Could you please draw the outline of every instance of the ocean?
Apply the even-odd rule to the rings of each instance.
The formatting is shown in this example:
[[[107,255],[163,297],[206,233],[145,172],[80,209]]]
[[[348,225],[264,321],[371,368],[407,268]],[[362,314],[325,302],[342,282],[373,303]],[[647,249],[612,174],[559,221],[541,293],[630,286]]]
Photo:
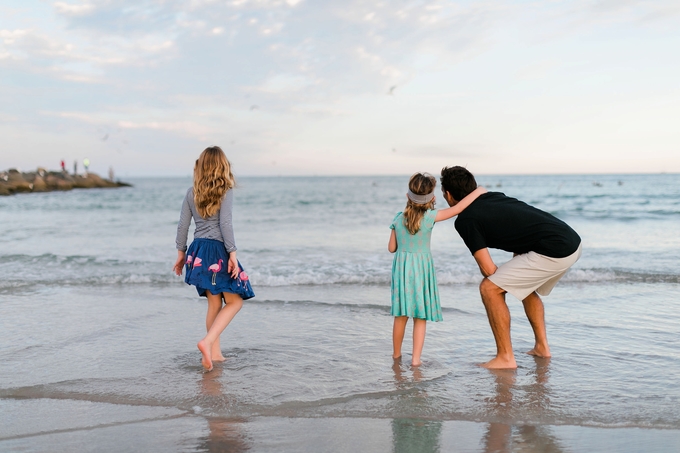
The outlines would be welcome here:
[[[445,321],[429,324],[420,368],[409,367],[411,323],[407,330],[402,364],[391,359],[390,275],[392,256],[387,250],[391,219],[405,206],[408,176],[314,177],[241,177],[235,190],[234,226],[239,259],[249,274],[257,297],[248,301],[220,338],[227,361],[204,374],[195,344],[205,334],[205,302],[173,272],[177,218],[191,178],[136,178],[130,188],[23,194],[0,199],[0,451],[304,451],[486,452],[680,451],[680,313],[677,300],[680,287],[680,175],[479,175],[479,185],[521,199],[566,221],[583,238],[583,256],[544,301],[552,359],[538,359],[522,353],[533,347],[533,336],[520,302],[508,295],[517,371],[491,371],[476,366],[494,356],[495,346],[478,290],[481,274],[450,220],[434,226],[432,246]],[[508,261],[510,253],[491,251],[496,263]],[[438,208],[447,205],[437,190]]]

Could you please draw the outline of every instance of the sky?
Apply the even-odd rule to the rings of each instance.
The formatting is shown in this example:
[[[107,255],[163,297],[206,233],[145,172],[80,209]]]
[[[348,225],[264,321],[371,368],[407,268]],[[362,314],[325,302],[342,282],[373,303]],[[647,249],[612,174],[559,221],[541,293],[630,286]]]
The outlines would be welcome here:
[[[111,166],[118,176],[190,176],[195,159],[206,146],[221,145],[238,175],[349,175],[410,174],[417,171],[438,172],[443,166],[462,165],[477,174],[637,173],[680,172],[680,4],[677,0],[415,1],[333,0],[70,0],[62,1],[4,0],[0,5],[0,169],[57,169],[62,158],[71,169],[74,161],[91,160],[90,170],[105,175]]]

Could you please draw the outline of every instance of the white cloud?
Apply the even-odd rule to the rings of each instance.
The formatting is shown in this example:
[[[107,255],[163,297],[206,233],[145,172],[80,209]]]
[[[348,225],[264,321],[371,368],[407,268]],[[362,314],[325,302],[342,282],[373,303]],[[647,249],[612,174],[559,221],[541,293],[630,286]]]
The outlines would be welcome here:
[[[70,4],[63,2],[55,2],[54,6],[56,10],[59,14],[74,16],[80,16],[89,14],[93,12],[95,8],[94,5],[88,3],[74,4]]]
[[[330,0],[323,2],[291,0],[66,0],[29,7],[42,9],[31,17],[0,21],[0,70],[9,75],[0,93],[5,102],[0,113],[35,128],[37,136],[47,129],[58,135],[63,128],[85,136],[95,128],[119,128],[149,143],[162,142],[174,149],[201,144],[205,140],[237,143],[256,157],[285,151],[296,156],[328,149],[328,156],[348,155],[347,168],[357,167],[355,159],[369,158],[377,162],[396,145],[399,155],[411,156],[389,171],[405,171],[415,164],[416,149],[424,150],[433,163],[453,151],[489,156],[490,150],[503,149],[503,159],[492,157],[483,162],[501,169],[523,169],[526,155],[549,153],[551,147],[588,149],[589,139],[604,150],[607,135],[621,127],[622,138],[641,143],[653,134],[632,134],[643,119],[653,125],[658,114],[645,95],[670,100],[663,114],[670,119],[680,113],[674,88],[680,69],[670,56],[678,53],[680,6],[675,1],[589,0],[538,2],[406,0]],[[588,114],[597,101],[606,106],[609,97],[640,95],[638,117],[622,107],[615,126]],[[596,123],[592,128],[575,122],[574,118]],[[568,135],[571,127],[583,136],[577,139]],[[667,140],[680,146],[680,138],[669,135]],[[255,157],[245,164],[257,168]]]

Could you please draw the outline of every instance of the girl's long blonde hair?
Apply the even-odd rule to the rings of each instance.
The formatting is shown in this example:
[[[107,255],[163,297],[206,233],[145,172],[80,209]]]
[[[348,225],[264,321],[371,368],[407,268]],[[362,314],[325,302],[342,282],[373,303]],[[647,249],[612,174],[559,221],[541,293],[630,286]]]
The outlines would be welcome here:
[[[404,219],[404,224],[409,232],[414,235],[419,231],[422,219],[426,211],[433,209],[435,205],[434,197],[430,202],[423,204],[416,203],[408,199],[406,207],[403,213]],[[432,193],[436,185],[436,180],[433,176],[428,174],[416,173],[409,179],[409,188],[412,193],[419,195],[426,195]]]
[[[236,183],[231,171],[231,166],[222,149],[216,145],[205,149],[196,161],[194,171],[193,185],[194,195],[194,202],[197,210],[201,217],[206,218],[210,217],[216,213],[219,209],[223,198],[228,190],[234,187]]]

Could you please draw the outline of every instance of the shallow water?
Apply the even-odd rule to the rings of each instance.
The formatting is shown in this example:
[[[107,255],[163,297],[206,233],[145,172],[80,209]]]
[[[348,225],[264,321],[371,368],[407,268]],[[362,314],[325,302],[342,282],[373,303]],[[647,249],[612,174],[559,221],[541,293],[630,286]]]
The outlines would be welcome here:
[[[259,452],[275,440],[260,436],[259,422],[279,427],[279,419],[323,418],[329,420],[393,420],[380,427],[392,441],[375,439],[392,445],[431,431],[431,423],[439,423],[438,445],[462,423],[474,423],[477,449],[492,427],[516,442],[531,434],[536,446],[545,441],[540,429],[577,452],[579,443],[568,435],[568,426],[625,429],[632,440],[645,438],[637,430],[680,430],[680,355],[677,298],[680,282],[680,175],[632,176],[480,176],[480,183],[554,213],[574,227],[584,239],[584,255],[545,301],[548,332],[554,358],[546,361],[520,353],[532,347],[532,334],[519,302],[508,296],[513,321],[512,334],[519,367],[515,372],[490,372],[475,365],[493,356],[494,344],[477,290],[479,271],[449,221],[435,227],[432,244],[442,298],[444,323],[429,323],[421,369],[391,361],[391,318],[389,314],[389,274],[392,257],[386,250],[390,222],[403,203],[407,177],[317,178],[243,178],[236,194],[235,225],[239,258],[250,274],[256,293],[221,337],[226,362],[204,375],[195,345],[204,330],[205,303],[170,270],[175,259],[174,234],[187,179],[136,179],[134,188],[25,195],[0,198],[0,406],[0,442],[26,450],[26,440],[46,431],[66,438],[67,426],[82,426],[76,404],[91,404],[94,426],[114,425],[129,405],[141,413],[120,420],[162,420],[163,426],[195,426],[189,420],[242,420]],[[49,417],[26,431],[27,422],[11,413],[31,414],[16,404],[32,404],[49,414],[62,400],[68,417]],[[211,451],[204,443],[173,444],[174,451]],[[400,420],[416,420],[420,430],[400,429]],[[501,263],[510,255],[493,252]],[[677,445],[675,436],[662,445]]]

